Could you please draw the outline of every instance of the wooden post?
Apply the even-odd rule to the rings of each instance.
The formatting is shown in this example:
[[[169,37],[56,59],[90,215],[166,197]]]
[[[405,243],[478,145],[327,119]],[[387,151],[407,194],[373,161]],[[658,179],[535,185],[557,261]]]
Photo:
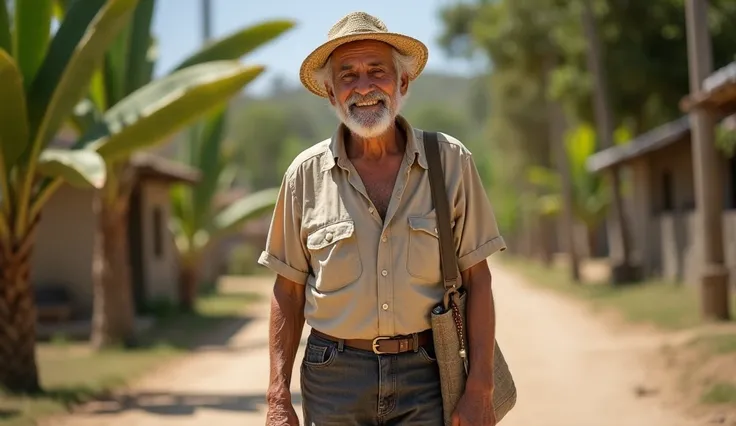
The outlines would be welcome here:
[[[719,174],[717,164],[719,155],[715,143],[715,118],[713,112],[697,107],[690,112],[696,204],[697,227],[694,234],[702,238],[702,253],[700,267],[701,308],[703,317],[708,320],[729,320],[729,302],[728,271],[724,262],[723,227],[723,203],[722,178]],[[690,93],[693,94],[701,91],[703,82],[713,71],[712,49],[707,20],[708,4],[707,0],[687,0],[686,6]]]
[[[207,43],[212,36],[211,25],[212,27],[211,16],[211,11],[212,9],[211,0],[201,0],[201,10],[202,14],[201,18],[202,32],[203,43]]]

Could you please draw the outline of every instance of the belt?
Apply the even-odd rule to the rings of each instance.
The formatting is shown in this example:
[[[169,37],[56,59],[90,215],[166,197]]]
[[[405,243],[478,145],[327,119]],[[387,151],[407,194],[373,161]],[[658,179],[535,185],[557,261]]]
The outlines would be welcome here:
[[[374,352],[376,354],[397,354],[412,351],[417,351],[419,347],[432,345],[433,341],[431,329],[426,330],[422,332],[404,336],[382,337],[380,336],[373,339],[340,339],[321,332],[312,328],[311,333],[315,335],[338,343],[342,342],[342,345],[356,349]]]

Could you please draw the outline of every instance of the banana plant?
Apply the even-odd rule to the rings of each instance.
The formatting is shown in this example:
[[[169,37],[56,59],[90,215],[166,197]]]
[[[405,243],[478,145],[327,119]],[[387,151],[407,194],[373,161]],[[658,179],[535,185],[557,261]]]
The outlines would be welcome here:
[[[589,172],[586,167],[586,162],[589,157],[596,152],[597,140],[595,129],[591,125],[584,123],[572,128],[565,136],[565,148],[568,155],[573,188],[573,212],[576,218],[585,225],[589,233],[589,239],[592,246],[596,229],[605,219],[612,201],[610,189],[604,176]],[[535,198],[533,205],[539,214],[553,216],[560,213],[562,206],[562,189],[560,176],[556,170],[538,166],[532,166],[527,169],[527,180],[542,193]],[[631,135],[624,126],[617,128],[614,138],[616,145],[625,144],[631,139]]]
[[[91,343],[96,349],[133,343],[135,339],[134,315],[127,233],[127,225],[130,195],[137,182],[130,160],[132,153],[167,141],[169,137],[215,111],[221,110],[228,100],[261,74],[265,67],[241,65],[238,59],[263,44],[275,38],[293,26],[291,21],[270,21],[242,29],[205,45],[160,78],[153,79],[155,44],[150,28],[156,0],[140,0],[129,23],[114,41],[101,66],[97,68],[87,98],[78,105],[72,122],[81,134],[75,147],[98,153],[105,161],[108,179],[95,198],[97,228],[93,265],[93,325]]]
[[[80,188],[102,188],[106,182],[107,173],[103,158],[95,151],[55,149],[50,143],[66,119],[72,115],[74,106],[85,94],[92,78],[93,70],[101,61],[107,49],[125,25],[135,8],[137,0],[77,0],[68,8],[67,18],[60,25],[54,36],[50,37],[53,8],[52,0],[20,1],[10,4],[4,0],[0,4],[0,270],[0,386],[11,392],[32,392],[40,389],[35,356],[35,308],[30,275],[31,256],[35,242],[35,234],[44,206],[63,181]],[[12,6],[12,18],[8,6]]]
[[[202,172],[202,181],[196,186],[177,185],[172,188],[171,195],[173,214],[171,225],[179,255],[180,273],[179,289],[180,307],[184,310],[192,310],[197,292],[202,261],[209,248],[221,238],[242,229],[243,224],[272,210],[275,205],[279,188],[264,189],[245,196],[221,208],[214,201],[216,194],[230,189],[235,168],[230,155],[223,149],[224,135],[225,111],[221,110],[209,117],[200,125],[193,127],[189,133],[183,157],[184,161]]]

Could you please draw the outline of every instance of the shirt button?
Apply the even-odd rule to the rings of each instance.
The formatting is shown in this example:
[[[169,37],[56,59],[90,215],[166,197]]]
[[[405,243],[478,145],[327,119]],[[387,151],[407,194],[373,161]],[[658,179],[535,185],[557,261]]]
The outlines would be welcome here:
[[[388,271],[386,270],[382,270],[381,274],[385,277],[386,276],[388,275]]]
[[[369,208],[369,213],[373,214],[374,210],[374,208],[372,207]]]
[[[381,241],[383,242],[387,242],[387,238],[386,236],[382,236]]]
[[[389,306],[388,304],[384,303],[382,306],[382,309],[385,310],[383,311],[388,310]]]
[[[325,236],[326,241],[330,242],[331,241],[333,237],[332,233],[327,233]]]

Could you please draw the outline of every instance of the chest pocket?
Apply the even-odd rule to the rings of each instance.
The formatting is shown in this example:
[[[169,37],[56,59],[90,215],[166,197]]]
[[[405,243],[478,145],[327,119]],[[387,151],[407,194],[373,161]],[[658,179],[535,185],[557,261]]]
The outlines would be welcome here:
[[[337,291],[358,279],[362,272],[362,264],[359,253],[355,230],[354,222],[349,220],[327,225],[310,233],[307,238],[307,248],[310,252],[311,264],[315,278],[315,288],[323,292]]]
[[[442,281],[441,277],[439,237],[435,213],[433,212],[426,216],[416,216],[408,218],[409,232],[407,262],[407,272],[412,276],[426,282],[434,284]]]

